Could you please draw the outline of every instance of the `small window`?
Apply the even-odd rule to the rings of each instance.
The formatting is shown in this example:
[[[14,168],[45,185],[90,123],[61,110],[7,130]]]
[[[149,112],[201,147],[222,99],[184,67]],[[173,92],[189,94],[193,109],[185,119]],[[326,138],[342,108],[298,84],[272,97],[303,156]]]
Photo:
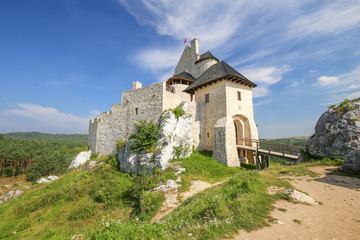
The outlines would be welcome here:
[[[135,108],[135,115],[138,115],[138,108]]]
[[[209,94],[206,94],[205,97],[205,103],[209,103]]]
[[[238,91],[237,94],[237,98],[240,102],[241,100],[241,92]]]
[[[210,136],[209,132],[206,133],[207,138],[211,137]]]

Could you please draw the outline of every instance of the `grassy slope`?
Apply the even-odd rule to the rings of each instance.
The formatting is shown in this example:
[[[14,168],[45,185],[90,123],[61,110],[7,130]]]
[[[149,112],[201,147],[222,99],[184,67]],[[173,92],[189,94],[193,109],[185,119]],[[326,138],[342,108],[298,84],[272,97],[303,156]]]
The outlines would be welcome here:
[[[63,145],[78,146],[87,146],[88,144],[88,135],[86,134],[51,134],[36,132],[13,132],[15,133],[11,133],[1,134],[4,136],[9,138],[24,139],[37,139],[41,141],[51,142],[58,143]]]
[[[181,175],[188,188],[191,181],[197,179],[212,182],[227,180],[225,183],[209,189],[186,200],[175,211],[154,223],[150,223],[149,219],[154,215],[164,198],[157,193],[148,191],[162,181],[171,178],[175,178],[172,168],[165,173],[159,172],[152,176],[148,177],[142,175],[136,176],[120,172],[114,167],[104,164],[95,171],[73,171],[64,175],[58,180],[49,184],[35,185],[21,196],[5,204],[0,207],[0,239],[69,239],[76,234],[83,234],[88,239],[189,239],[189,234],[198,239],[217,239],[236,232],[241,228],[249,231],[267,225],[267,217],[272,208],[272,203],[283,196],[279,194],[270,196],[265,192],[268,186],[289,187],[290,185],[286,180],[276,178],[284,173],[297,175],[312,174],[307,168],[311,163],[295,166],[285,166],[275,165],[265,174],[260,174],[256,171],[227,167],[218,163],[206,153],[195,153],[190,157],[182,160],[182,165],[188,170]]]

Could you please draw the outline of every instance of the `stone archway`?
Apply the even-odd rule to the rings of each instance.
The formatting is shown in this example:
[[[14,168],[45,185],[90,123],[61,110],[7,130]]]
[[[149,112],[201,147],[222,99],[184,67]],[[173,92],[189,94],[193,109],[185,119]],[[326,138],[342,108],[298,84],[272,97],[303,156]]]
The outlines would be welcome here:
[[[234,120],[235,131],[236,141],[236,145],[243,145],[244,143],[243,138],[244,140],[243,131],[243,126],[241,122],[237,119]]]
[[[252,137],[251,134],[251,130],[248,118],[242,115],[235,115],[233,117],[235,128],[236,140],[236,144],[239,145],[244,145],[244,140],[246,146],[252,146],[252,142],[251,141]],[[240,138],[240,142],[239,140]]]

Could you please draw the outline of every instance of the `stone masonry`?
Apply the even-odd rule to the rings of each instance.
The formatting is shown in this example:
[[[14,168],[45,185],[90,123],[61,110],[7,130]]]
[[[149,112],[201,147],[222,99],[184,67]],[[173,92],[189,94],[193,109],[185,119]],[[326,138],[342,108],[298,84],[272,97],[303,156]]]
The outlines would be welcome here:
[[[89,149],[101,155],[114,153],[118,139],[126,140],[133,132],[135,122],[141,120],[151,120],[156,123],[165,110],[176,107],[183,102],[187,103],[187,113],[191,116],[192,138],[195,149],[213,151],[213,155],[218,162],[231,166],[239,166],[241,162],[251,161],[254,145],[238,140],[246,138],[258,139],[258,134],[253,114],[252,88],[257,86],[226,63],[217,59],[209,51],[199,56],[199,40],[195,38],[191,42],[191,46],[186,46],[174,71],[174,75],[166,82],[162,82],[143,87],[140,82],[134,82],[132,90],[124,91],[121,98],[121,103],[113,105],[111,111],[101,113],[100,117],[89,121]]]

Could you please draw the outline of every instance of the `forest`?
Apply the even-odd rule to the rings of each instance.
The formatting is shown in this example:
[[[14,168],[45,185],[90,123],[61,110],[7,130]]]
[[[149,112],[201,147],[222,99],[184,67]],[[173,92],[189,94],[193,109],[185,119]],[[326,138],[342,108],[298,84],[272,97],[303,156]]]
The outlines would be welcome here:
[[[54,134],[35,132],[15,132],[11,133],[1,134],[5,137],[19,139],[36,139],[42,141],[57,143],[62,144],[60,145],[65,145],[68,147],[76,147],[87,146],[88,142],[88,135],[86,134]]]
[[[30,134],[26,137],[29,139],[23,139],[19,138],[20,134],[15,134],[18,138],[4,137],[9,135],[0,135],[0,176],[5,177],[12,177],[23,174],[26,174],[26,180],[34,182],[41,176],[55,175],[64,173],[67,169],[74,156],[80,152],[87,150],[87,144],[82,141],[77,142],[79,136],[76,135],[56,136],[49,134],[48,139],[44,140],[39,140],[34,138],[33,135],[43,136],[47,134]]]

